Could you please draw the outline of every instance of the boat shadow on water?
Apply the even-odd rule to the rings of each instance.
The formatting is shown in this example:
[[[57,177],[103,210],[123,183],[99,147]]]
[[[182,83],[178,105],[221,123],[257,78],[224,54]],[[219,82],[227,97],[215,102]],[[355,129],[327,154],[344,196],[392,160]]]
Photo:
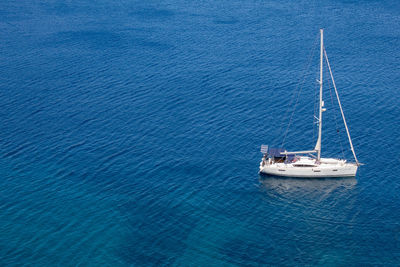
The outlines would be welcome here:
[[[345,191],[354,189],[357,184],[357,179],[353,177],[345,177],[309,178],[301,178],[289,177],[273,176],[269,175],[259,174],[260,187],[262,191],[270,192],[272,191],[279,194],[290,194],[294,193],[307,194],[328,194],[336,190],[343,190]]]

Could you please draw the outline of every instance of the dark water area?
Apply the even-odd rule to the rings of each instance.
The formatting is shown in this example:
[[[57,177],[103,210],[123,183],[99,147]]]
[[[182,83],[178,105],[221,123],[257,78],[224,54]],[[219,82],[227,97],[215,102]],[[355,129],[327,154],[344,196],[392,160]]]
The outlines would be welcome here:
[[[90,266],[258,266],[262,265],[305,266],[394,266],[400,264],[400,99],[399,51],[400,43],[400,4],[396,1],[125,1],[2,1],[0,7],[0,266]],[[314,94],[317,86],[319,28],[325,28],[325,43],[358,158],[363,163],[355,179],[296,179],[259,176],[260,144],[280,145],[292,110],[291,104],[300,83],[302,89],[285,142],[288,149],[311,149],[315,141],[313,126]],[[341,156],[340,141],[348,161],[352,158],[337,108],[331,104],[330,88],[327,83],[324,96],[328,111],[324,113],[323,156]],[[335,116],[342,130],[336,135]],[[314,57],[309,56],[315,46]]]

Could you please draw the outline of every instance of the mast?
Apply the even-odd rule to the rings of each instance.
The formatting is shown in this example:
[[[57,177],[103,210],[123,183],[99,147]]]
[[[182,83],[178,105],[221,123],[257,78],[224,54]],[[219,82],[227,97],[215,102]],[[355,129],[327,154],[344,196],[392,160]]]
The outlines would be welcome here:
[[[321,144],[322,124],[322,112],[326,110],[323,108],[324,104],[324,103],[322,99],[323,87],[323,49],[324,51],[323,42],[323,29],[320,29],[320,40],[321,38],[320,47],[320,77],[319,81],[320,85],[319,100],[319,112],[318,125],[319,123],[318,137],[316,145],[314,150],[318,151],[317,152],[317,161],[319,161],[321,157]]]

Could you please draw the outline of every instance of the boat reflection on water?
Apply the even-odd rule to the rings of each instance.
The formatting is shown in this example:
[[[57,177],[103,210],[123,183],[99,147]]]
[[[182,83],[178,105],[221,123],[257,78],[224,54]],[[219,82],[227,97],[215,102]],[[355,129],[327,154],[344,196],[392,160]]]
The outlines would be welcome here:
[[[351,191],[357,185],[357,181],[354,177],[340,178],[322,178],[317,179],[307,178],[292,178],[286,177],[270,176],[260,175],[259,180],[261,189],[266,192],[275,194],[284,195],[295,195],[298,197],[301,195],[307,196],[318,195],[323,195],[327,196],[332,192],[336,190],[345,191]]]

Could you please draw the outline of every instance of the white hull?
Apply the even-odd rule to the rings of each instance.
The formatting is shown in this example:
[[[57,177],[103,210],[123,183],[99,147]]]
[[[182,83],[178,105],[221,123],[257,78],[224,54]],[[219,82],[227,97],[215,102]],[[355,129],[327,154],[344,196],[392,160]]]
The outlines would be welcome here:
[[[336,177],[355,177],[358,167],[356,164],[352,163],[330,164],[326,164],[322,163],[316,166],[310,167],[299,167],[292,163],[274,163],[270,164],[262,161],[260,164],[260,173],[276,176],[294,177],[313,178]]]

